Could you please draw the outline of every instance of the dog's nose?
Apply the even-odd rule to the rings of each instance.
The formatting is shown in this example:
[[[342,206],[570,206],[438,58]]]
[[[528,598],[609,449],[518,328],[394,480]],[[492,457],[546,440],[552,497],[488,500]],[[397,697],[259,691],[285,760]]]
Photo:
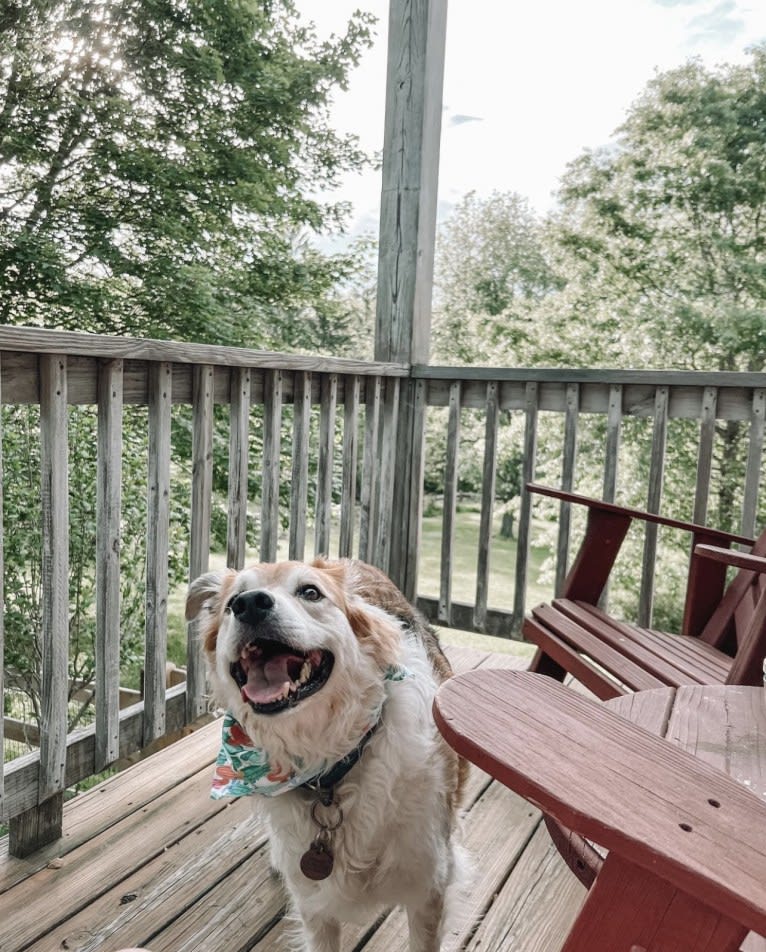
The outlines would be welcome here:
[[[254,625],[262,622],[275,606],[274,598],[267,591],[257,590],[240,593],[231,603],[231,609],[234,615],[243,623]]]

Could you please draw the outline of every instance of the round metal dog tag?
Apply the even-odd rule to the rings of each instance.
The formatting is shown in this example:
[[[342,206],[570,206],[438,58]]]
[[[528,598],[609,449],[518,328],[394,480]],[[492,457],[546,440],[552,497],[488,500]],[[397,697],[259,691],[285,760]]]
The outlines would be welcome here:
[[[323,843],[315,841],[303,855],[300,861],[300,866],[301,870],[306,877],[313,880],[322,880],[326,878],[331,874],[334,863],[334,859],[332,854]]]

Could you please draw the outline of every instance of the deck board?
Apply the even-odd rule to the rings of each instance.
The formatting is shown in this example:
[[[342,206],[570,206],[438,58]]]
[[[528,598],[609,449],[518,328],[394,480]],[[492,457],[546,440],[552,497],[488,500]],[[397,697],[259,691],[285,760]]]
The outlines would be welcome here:
[[[110,952],[125,946],[146,946],[154,952],[232,952],[286,952],[290,930],[283,887],[270,868],[265,832],[249,801],[210,801],[208,795],[212,762],[217,752],[219,725],[213,722],[159,753],[145,759],[66,805],[64,838],[27,860],[9,858],[6,844],[0,844],[0,948],[5,952],[52,952],[59,949]],[[443,952],[528,952],[557,950],[583,890],[559,860],[536,809],[472,766],[465,792],[464,841],[476,866],[465,902],[444,941]],[[342,952],[407,952],[406,916],[399,909],[359,926],[345,927]],[[448,650],[454,668],[461,672],[477,666],[525,667],[524,659],[462,647]]]

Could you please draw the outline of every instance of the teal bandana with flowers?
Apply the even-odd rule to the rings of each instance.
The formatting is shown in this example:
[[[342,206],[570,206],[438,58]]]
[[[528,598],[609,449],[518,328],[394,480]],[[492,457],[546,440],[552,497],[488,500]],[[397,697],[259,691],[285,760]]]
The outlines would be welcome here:
[[[253,795],[276,796],[314,780],[331,770],[335,763],[324,761],[318,765],[314,763],[304,770],[298,762],[297,767],[286,772],[269,761],[268,754],[261,748],[255,747],[241,725],[230,713],[225,713],[222,729],[222,745],[217,758],[211,793],[213,799]],[[386,685],[399,682],[414,676],[413,672],[401,665],[388,666],[384,674]],[[354,747],[358,748],[366,741],[371,729],[379,720],[382,710],[382,703],[371,712],[369,725]]]

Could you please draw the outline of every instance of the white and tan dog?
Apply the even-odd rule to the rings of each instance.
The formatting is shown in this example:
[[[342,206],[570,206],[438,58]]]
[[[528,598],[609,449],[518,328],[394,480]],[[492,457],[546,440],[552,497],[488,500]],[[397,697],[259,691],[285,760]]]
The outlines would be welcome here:
[[[304,948],[310,952],[338,952],[341,921],[366,921],[382,907],[405,905],[408,915],[411,952],[434,952],[440,948],[448,887],[462,879],[463,858],[454,835],[463,766],[438,733],[430,713],[434,692],[451,671],[434,632],[383,573],[359,561],[316,561],[312,564],[293,562],[254,565],[241,571],[205,574],[191,583],[186,606],[187,619],[206,611],[201,626],[216,699],[227,711],[214,795],[256,793],[269,827],[273,863],[284,878],[301,925]]]

